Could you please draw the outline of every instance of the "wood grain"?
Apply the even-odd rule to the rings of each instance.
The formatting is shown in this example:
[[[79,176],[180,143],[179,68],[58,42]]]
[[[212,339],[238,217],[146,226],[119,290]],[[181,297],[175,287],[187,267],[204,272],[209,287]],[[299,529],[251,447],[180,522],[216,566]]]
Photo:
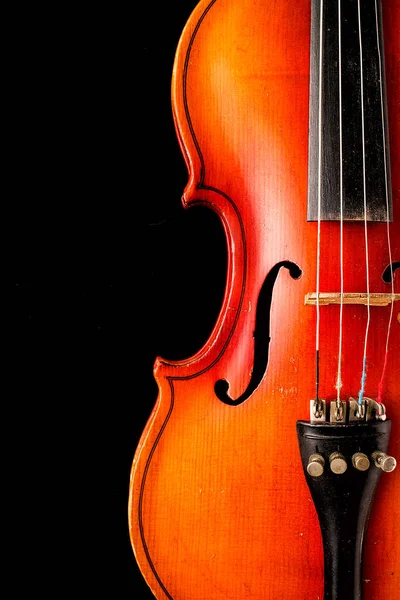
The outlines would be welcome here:
[[[138,447],[133,461],[129,511],[131,537],[136,559],[154,595],[161,600],[274,599],[294,600],[323,598],[323,554],[317,517],[303,476],[296,436],[296,420],[308,418],[309,401],[315,395],[315,310],[303,304],[306,294],[315,289],[317,224],[307,222],[308,116],[310,8],[308,1],[206,0],[199,3],[188,22],[177,50],[172,85],[173,109],[179,143],[188,168],[188,183],[182,196],[185,207],[203,204],[219,215],[226,234],[228,261],[225,295],[217,322],[206,344],[194,355],[178,362],[157,358],[154,371],[159,388],[158,399]],[[400,535],[400,471],[382,477],[365,544],[365,600],[395,600],[399,591]],[[390,226],[393,261],[400,258],[399,88],[399,0],[383,5],[393,189],[393,222]],[[280,261],[290,261],[302,268],[302,277],[296,281],[282,268],[274,287],[271,308],[269,361],[265,377],[250,398],[236,407],[219,402],[213,387],[220,378],[228,381],[231,397],[238,398],[248,385],[252,370],[256,305],[265,277]],[[364,305],[348,305],[344,312],[343,399],[359,394],[367,313]],[[332,305],[321,309],[321,396],[329,401],[335,398],[339,329],[339,307]],[[344,290],[350,293],[366,292],[364,223],[345,223]],[[398,320],[393,323],[384,400],[393,423],[390,453],[399,458],[400,422],[399,372],[400,341]],[[371,309],[366,396],[375,397],[382,371],[390,306]],[[321,292],[340,292],[339,247],[339,223],[327,222],[321,228]],[[371,292],[391,293],[381,277],[389,262],[385,223],[372,223],[368,226]],[[160,288],[160,298],[169,291]]]

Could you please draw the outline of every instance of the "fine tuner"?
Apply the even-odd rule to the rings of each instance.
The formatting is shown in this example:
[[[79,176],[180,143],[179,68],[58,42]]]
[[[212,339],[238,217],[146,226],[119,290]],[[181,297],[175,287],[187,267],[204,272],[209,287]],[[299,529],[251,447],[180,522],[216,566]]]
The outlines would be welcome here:
[[[333,426],[336,434],[338,428],[349,426],[356,427],[358,422],[366,425],[386,421],[386,409],[384,405],[370,398],[364,398],[361,403],[351,398],[348,403],[340,400],[331,401],[327,406],[326,400],[310,400],[310,422],[316,424],[320,423]],[[349,465],[362,472],[367,471],[372,463],[384,472],[389,473],[395,469],[397,463],[395,458],[380,450],[362,452],[361,447],[347,455],[341,451],[339,443],[336,449],[325,456],[320,452],[313,452],[309,457],[306,470],[311,477],[321,477],[328,465],[331,472],[337,475],[343,475],[347,470]],[[326,416],[329,411],[329,420]]]
[[[348,402],[340,400],[333,400],[328,404],[324,399],[314,400],[310,400],[310,421],[313,423],[322,423],[328,421],[332,423],[363,422],[367,422],[375,420],[382,421],[386,421],[386,409],[384,404],[380,403],[373,399],[364,397],[361,403],[353,398],[349,398]]]
[[[349,464],[359,471],[363,472],[369,469],[372,461],[376,467],[387,473],[393,472],[397,464],[396,458],[389,456],[383,452],[376,451],[372,453],[370,459],[364,452],[357,452],[349,459],[339,452],[331,453],[328,459],[329,467],[332,473],[339,475],[344,474],[347,470]],[[321,454],[312,454],[309,458],[307,469],[307,473],[313,477],[320,477],[324,472],[325,466],[327,462]]]

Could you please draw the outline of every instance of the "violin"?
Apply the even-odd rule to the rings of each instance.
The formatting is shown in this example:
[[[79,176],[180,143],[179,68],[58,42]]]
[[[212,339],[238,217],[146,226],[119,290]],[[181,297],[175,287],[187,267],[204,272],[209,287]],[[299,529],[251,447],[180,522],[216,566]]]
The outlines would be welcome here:
[[[172,109],[178,142],[189,174],[182,198],[184,208],[203,206],[218,215],[226,238],[227,262],[224,297],[214,326],[204,346],[184,360],[157,358],[153,368],[159,394],[133,458],[129,499],[129,528],[134,555],[145,580],[158,600],[280,599],[396,600],[400,587],[400,475],[396,465],[400,443],[400,295],[398,285],[400,258],[400,166],[399,162],[400,0],[276,0],[201,0],[192,13],[179,40],[172,75]]]

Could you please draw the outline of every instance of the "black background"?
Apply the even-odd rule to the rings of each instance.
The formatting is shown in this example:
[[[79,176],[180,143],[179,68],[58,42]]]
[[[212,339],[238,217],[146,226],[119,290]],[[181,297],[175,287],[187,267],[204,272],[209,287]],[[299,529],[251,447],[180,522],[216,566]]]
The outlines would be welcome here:
[[[4,164],[4,237],[7,241],[3,264],[11,269],[7,287],[11,305],[3,311],[5,328],[11,325],[11,337],[6,343],[5,373],[10,382],[4,401],[3,428],[11,480],[5,495],[10,504],[10,564],[18,570],[12,581],[16,591],[26,585],[29,590],[54,599],[68,593],[73,596],[152,599],[134,559],[128,536],[127,515],[129,475],[133,454],[158,393],[151,371],[156,355],[179,360],[197,351],[205,342],[217,317],[225,281],[226,246],[220,223],[215,214],[204,208],[183,209],[180,200],[188,175],[174,132],[170,98],[170,81],[177,42],[196,0],[125,7],[61,7],[56,9],[20,8],[10,17],[5,119],[8,131]]]

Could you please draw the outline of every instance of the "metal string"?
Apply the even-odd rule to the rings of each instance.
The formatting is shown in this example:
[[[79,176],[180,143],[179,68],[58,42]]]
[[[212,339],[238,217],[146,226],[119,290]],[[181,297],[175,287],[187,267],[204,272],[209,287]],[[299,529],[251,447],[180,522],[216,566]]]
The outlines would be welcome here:
[[[342,95],[342,59],[341,36],[341,0],[338,0],[338,23],[339,75],[339,123],[340,135],[339,139],[340,149],[340,275],[341,283],[340,306],[339,340],[338,361],[338,367],[336,387],[337,391],[337,409],[340,410],[341,402],[342,374],[342,356],[343,334],[343,306],[344,284],[343,249],[343,134]]]
[[[318,153],[318,222],[317,245],[317,264],[316,287],[316,402],[318,407],[319,401],[319,352],[320,330],[320,272],[321,238],[321,183],[322,155],[322,76],[323,54],[323,22],[324,0],[320,1],[320,34],[319,45],[319,113],[318,134],[319,138]]]
[[[363,150],[362,154],[363,162],[363,187],[364,209],[364,225],[365,243],[366,265],[367,304],[367,321],[364,345],[363,364],[361,382],[361,388],[359,392],[358,405],[362,405],[365,389],[367,370],[367,347],[371,313],[370,312],[370,289],[369,266],[368,237],[367,214],[366,172],[365,134],[364,109],[364,89],[363,66],[363,51],[361,25],[361,13],[360,0],[358,0],[358,22],[359,34],[360,56],[361,99],[361,113],[362,135],[362,144]]]
[[[380,98],[381,102],[382,127],[383,137],[384,168],[385,176],[386,208],[386,224],[388,251],[391,274],[391,284],[392,298],[390,314],[387,332],[384,362],[381,378],[378,387],[378,391],[377,402],[381,404],[382,402],[384,380],[386,372],[389,348],[389,342],[394,310],[394,278],[391,245],[390,232],[389,209],[389,194],[386,149],[386,141],[385,120],[384,109],[383,86],[383,71],[379,32],[378,13],[377,0],[375,0],[376,34],[377,32],[377,45],[379,61]]]

